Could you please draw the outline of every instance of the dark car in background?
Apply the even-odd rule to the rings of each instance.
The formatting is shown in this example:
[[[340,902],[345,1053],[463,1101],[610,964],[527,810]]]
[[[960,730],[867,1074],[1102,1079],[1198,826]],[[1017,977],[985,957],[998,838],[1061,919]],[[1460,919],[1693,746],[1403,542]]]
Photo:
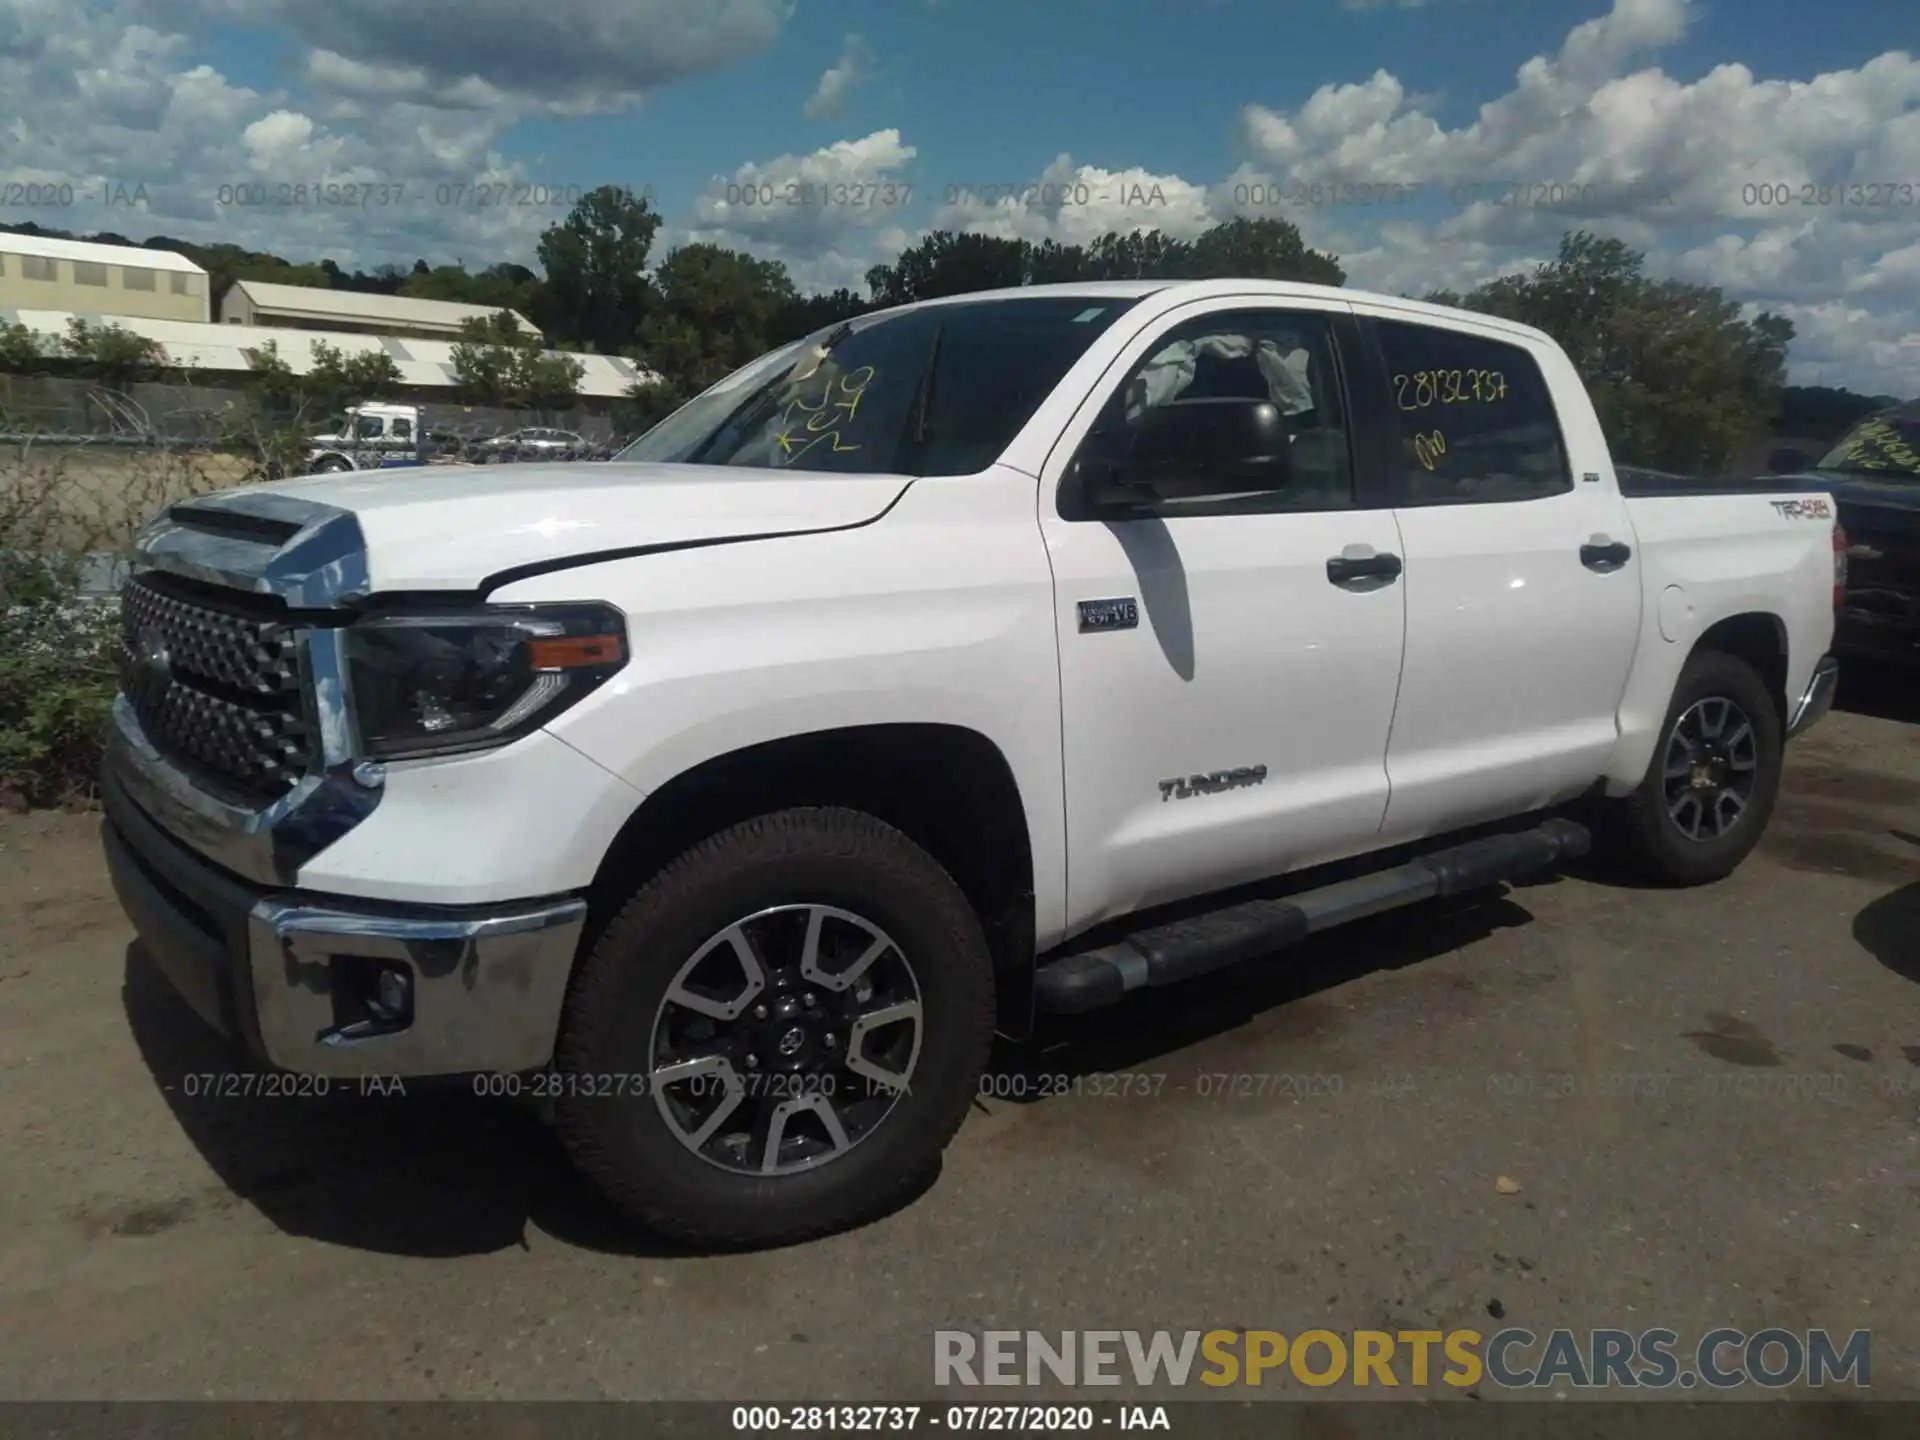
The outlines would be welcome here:
[[[1920,400],[1865,416],[1817,461],[1799,449],[1775,451],[1769,466],[1775,473],[1795,475],[1832,494],[1849,543],[1847,587],[1835,643],[1842,655],[1888,664],[1920,665]]]

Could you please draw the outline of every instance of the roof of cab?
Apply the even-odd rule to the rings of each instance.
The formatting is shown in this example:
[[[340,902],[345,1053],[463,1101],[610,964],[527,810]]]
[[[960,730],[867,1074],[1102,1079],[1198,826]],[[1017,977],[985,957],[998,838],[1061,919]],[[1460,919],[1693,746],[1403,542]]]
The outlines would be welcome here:
[[[1505,318],[1400,296],[1336,286],[1252,278],[1217,278],[1192,280],[1144,280],[1053,283],[970,292],[915,302],[894,308],[909,309],[979,301],[1030,298],[1137,300],[1164,292],[1179,292],[1179,299],[1199,300],[1221,296],[1249,295],[1262,297],[1331,300],[1370,304],[1437,321],[1470,320],[1518,335],[1551,343],[1550,337],[1536,328]]]

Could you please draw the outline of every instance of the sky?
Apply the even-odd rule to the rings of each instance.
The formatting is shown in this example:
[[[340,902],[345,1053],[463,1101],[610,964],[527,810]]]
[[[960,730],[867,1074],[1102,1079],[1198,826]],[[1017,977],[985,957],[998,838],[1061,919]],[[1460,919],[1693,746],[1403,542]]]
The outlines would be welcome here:
[[[1708,284],[1794,320],[1790,381],[1920,395],[1920,13],[1906,0],[1083,0],[0,0],[0,219],[70,230],[232,241],[302,262],[535,264],[535,240],[588,188],[615,182],[648,197],[665,221],[654,256],[688,240],[710,240],[784,261],[802,289],[861,288],[865,271],[937,227],[1070,242],[1147,226],[1186,236],[1239,214],[1291,219],[1310,245],[1337,255],[1352,286],[1398,294],[1464,287],[1550,259],[1564,230],[1589,227],[1646,251],[1650,273]]]

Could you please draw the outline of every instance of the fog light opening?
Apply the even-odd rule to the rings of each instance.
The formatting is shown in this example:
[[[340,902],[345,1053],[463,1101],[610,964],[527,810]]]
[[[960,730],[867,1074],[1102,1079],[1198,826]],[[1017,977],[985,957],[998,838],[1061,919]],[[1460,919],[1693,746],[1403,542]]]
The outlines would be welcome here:
[[[411,1021],[413,998],[412,978],[409,972],[393,967],[382,967],[378,972],[371,995],[367,999],[368,1009],[374,1018],[391,1024],[405,1024]]]
[[[364,956],[336,955],[332,959],[333,1024],[327,1034],[332,1044],[396,1033],[407,1029],[413,1024],[415,1005],[415,977],[408,964]]]

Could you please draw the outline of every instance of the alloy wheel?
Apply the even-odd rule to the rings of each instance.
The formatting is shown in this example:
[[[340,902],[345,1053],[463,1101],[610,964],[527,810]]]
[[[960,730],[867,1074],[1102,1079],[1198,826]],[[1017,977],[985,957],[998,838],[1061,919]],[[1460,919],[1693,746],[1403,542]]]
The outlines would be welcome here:
[[[1737,825],[1750,804],[1759,775],[1759,735],[1747,714],[1735,702],[1722,696],[1699,699],[1685,711],[1670,733],[1663,765],[1663,784],[1669,815],[1682,834],[1694,842],[1707,843],[1721,839]]]
[[[662,1118],[681,1143],[708,1162],[743,1175],[770,1176],[809,1170],[841,1157],[873,1132],[905,1095],[919,1055],[922,1027],[920,987],[905,953],[879,925],[848,910],[823,904],[789,904],[758,911],[716,932],[679,968],[656,1012],[651,1038],[649,1085]]]

